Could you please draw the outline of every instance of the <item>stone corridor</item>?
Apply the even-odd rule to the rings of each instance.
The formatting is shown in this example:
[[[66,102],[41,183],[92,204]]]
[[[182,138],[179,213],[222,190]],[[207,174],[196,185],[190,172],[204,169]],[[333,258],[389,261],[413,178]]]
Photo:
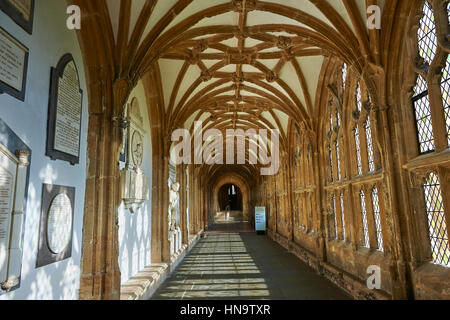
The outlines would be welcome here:
[[[297,258],[280,246],[266,237],[245,231],[251,230],[244,224],[221,224],[212,227],[206,238],[202,239],[173,274],[160,288],[154,295],[153,299],[160,300],[252,300],[346,300],[351,298],[329,281],[321,277]],[[240,232],[232,232],[231,228]]]

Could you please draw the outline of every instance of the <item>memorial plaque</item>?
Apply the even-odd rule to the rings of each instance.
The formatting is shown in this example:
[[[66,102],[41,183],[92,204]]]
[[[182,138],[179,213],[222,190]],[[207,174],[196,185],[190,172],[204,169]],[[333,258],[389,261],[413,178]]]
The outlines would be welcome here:
[[[70,241],[71,236],[72,216],[72,209],[71,202],[69,198],[66,194],[63,193],[56,196],[52,202],[49,210],[47,224],[47,236],[49,248],[53,253],[58,254],[62,252],[68,245]]]
[[[35,1],[33,0],[0,0],[0,9],[8,15],[20,26],[26,31],[30,34],[32,34],[34,9]]]
[[[23,242],[26,204],[28,189],[31,151],[15,133],[0,118],[0,295],[4,293],[13,291],[20,287],[22,263]]]
[[[0,92],[4,92],[24,102],[25,95],[26,79],[28,59],[28,49],[24,46],[8,33],[4,29],[0,28]]]
[[[56,69],[52,68],[51,91],[49,106],[48,132],[47,139],[47,155],[54,160],[60,160],[67,161],[74,165],[79,163],[80,139],[82,116],[82,91],[80,87],[78,73],[71,54],[63,56]]]
[[[46,265],[64,260],[71,257],[72,253],[72,240],[74,212],[75,188],[53,185],[44,184],[42,191],[41,218],[40,223],[40,231],[38,255],[36,267],[41,267]]]
[[[5,281],[7,276],[8,258],[8,251],[10,243],[11,221],[13,206],[17,165],[11,158],[8,151],[1,147],[0,148],[0,282]]]

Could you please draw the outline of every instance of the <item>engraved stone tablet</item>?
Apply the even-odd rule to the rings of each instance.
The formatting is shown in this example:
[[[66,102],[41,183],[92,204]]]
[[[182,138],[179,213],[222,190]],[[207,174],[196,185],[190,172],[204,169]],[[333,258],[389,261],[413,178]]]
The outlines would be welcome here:
[[[48,129],[47,138],[47,151],[46,155],[55,160],[60,160],[67,161],[74,165],[79,163],[80,139],[82,116],[82,92],[80,88],[78,72],[72,57],[69,53],[63,57],[58,64],[57,68],[52,68],[51,91],[49,109]]]
[[[21,44],[0,27],[0,89],[13,96],[21,100],[25,99],[24,98],[26,72],[26,66],[28,58],[28,49]]]
[[[42,193],[39,246],[36,267],[40,267],[64,260],[72,256],[73,226],[74,214],[75,188],[63,186],[43,184]]]
[[[70,61],[66,66],[62,77],[58,79],[58,87],[57,104],[56,121],[54,143],[54,149],[77,157],[79,156],[80,130],[82,102],[82,95],[80,91],[77,71],[74,62]]]
[[[67,247],[69,243],[71,238],[72,218],[72,209],[71,202],[69,198],[66,194],[58,194],[53,200],[49,210],[48,216],[47,227],[47,236],[49,249],[56,254],[60,253]]]

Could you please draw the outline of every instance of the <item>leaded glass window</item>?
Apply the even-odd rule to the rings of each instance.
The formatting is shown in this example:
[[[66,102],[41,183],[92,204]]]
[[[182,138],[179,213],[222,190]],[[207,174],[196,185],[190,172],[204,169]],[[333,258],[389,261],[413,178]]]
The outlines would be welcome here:
[[[375,171],[374,155],[372,135],[370,118],[368,118],[365,125],[366,137],[367,147],[368,157],[369,171],[371,172]]]
[[[436,174],[431,173],[428,177],[424,187],[427,215],[428,219],[429,235],[431,245],[433,260],[434,263],[450,267],[450,251],[446,220],[445,217],[443,201],[439,178]]]
[[[419,150],[421,154],[434,151],[435,149],[434,137],[430,103],[428,93],[428,87],[426,82],[424,78],[419,74],[417,80],[414,90],[415,95],[413,99],[414,110],[416,122],[416,126],[419,144]]]
[[[344,63],[342,69],[342,79],[343,89],[344,91],[346,86],[347,70],[347,65],[348,64]]]
[[[438,45],[436,31],[435,19],[434,15],[433,10],[428,1],[426,1],[422,11],[424,15],[420,22],[418,33],[418,37],[419,55],[430,65],[435,58]]]
[[[335,143],[336,156],[338,179],[340,181],[342,177],[341,176],[340,156],[340,154],[339,141],[337,140]]]
[[[375,186],[372,192],[373,209],[375,224],[377,241],[378,245],[378,249],[383,252],[383,242],[382,227],[381,222],[379,198],[377,186],[376,188]]]
[[[344,204],[344,197],[343,193],[341,193],[340,198],[340,202],[341,216],[342,222],[343,240],[347,239],[346,238],[345,219]]]
[[[362,102],[361,87],[359,81],[357,85],[356,96],[357,108],[360,113],[362,110]]]
[[[334,218],[334,229],[336,240],[338,236],[338,230],[337,217],[335,195],[333,195],[332,200],[332,206]]]
[[[364,241],[364,245],[366,248],[370,248],[369,233],[368,226],[367,213],[365,199],[365,195],[363,191],[361,191],[360,196],[361,204],[361,208],[363,227]]]
[[[355,136],[356,153],[357,161],[358,175],[362,175],[362,164],[361,151],[359,135],[359,128],[357,125],[354,132]]]

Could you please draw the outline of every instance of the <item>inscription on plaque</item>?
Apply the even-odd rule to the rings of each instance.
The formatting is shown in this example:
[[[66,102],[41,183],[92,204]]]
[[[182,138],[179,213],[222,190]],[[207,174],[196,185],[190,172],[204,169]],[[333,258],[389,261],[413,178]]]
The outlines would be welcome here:
[[[55,137],[54,146],[56,150],[78,157],[79,155],[79,147],[80,127],[82,107],[82,95],[80,91],[77,72],[74,62],[72,61],[67,64],[62,77],[58,79],[58,85],[57,108],[56,116]]]
[[[11,228],[11,223],[13,200],[14,190],[15,186],[16,164],[0,148],[0,283],[6,280],[7,273],[9,244]]]
[[[21,92],[23,88],[23,81],[27,49],[19,43],[0,27],[0,81],[18,92]]]
[[[72,219],[72,209],[71,202],[69,198],[66,194],[58,194],[54,199],[50,207],[48,215],[47,228],[47,235],[49,248],[53,253],[58,254],[62,252],[68,245],[70,241],[71,237]]]
[[[64,260],[72,256],[73,227],[75,198],[75,188],[71,187],[43,184],[41,211],[40,232],[38,253],[36,267],[40,267]]]
[[[60,160],[67,161],[74,165],[79,163],[81,125],[82,119],[82,91],[80,88],[78,72],[74,61],[71,55],[67,54],[61,58],[56,68],[52,68],[51,90],[50,95],[47,140],[47,150],[46,155],[55,160]]]

